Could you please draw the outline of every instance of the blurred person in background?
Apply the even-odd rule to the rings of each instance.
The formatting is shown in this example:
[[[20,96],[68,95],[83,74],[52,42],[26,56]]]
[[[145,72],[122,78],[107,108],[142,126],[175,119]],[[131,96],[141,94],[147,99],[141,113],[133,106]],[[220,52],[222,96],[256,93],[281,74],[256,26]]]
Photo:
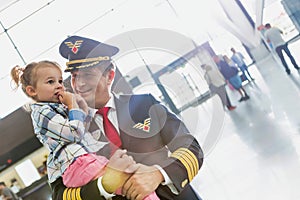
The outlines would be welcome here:
[[[228,80],[231,85],[238,91],[241,96],[239,102],[248,100],[250,98],[246,91],[243,87],[242,85],[242,81],[239,75],[238,74],[238,69],[235,67],[230,66],[230,65],[221,58],[224,56],[220,55],[214,55],[213,58],[214,62],[217,64],[220,71],[225,79]]]
[[[225,79],[218,69],[214,69],[212,66],[205,64],[201,65],[201,67],[205,72],[204,77],[207,83],[212,94],[218,94],[222,102],[223,106],[226,106],[229,111],[233,110],[237,107],[236,106],[232,106],[225,87],[226,86],[226,82]]]
[[[268,24],[265,24],[266,31],[265,32],[265,36],[267,40],[268,44],[270,42],[275,50],[281,61],[284,67],[287,74],[289,75],[291,72],[286,62],[284,57],[283,52],[284,51],[289,58],[295,69],[298,70],[300,69],[294,58],[291,53],[288,47],[288,45],[284,40],[282,37],[283,31],[276,27],[272,27],[269,22]]]
[[[0,182],[0,193],[2,197],[2,200],[18,200],[20,199],[11,189],[6,186],[5,182]]]
[[[244,61],[245,58],[244,57],[240,52],[238,52],[233,48],[231,48],[231,50],[233,54],[231,58],[231,59],[239,68],[243,74],[243,76],[247,79],[245,80],[251,81],[249,80],[254,80],[254,78],[253,78],[248,70],[248,68],[245,62]]]

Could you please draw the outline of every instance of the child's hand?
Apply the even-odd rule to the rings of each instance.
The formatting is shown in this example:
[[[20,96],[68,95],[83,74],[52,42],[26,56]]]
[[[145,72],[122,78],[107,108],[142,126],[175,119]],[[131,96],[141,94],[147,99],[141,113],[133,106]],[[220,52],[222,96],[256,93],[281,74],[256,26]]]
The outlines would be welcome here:
[[[102,179],[102,184],[104,189],[109,193],[114,193],[117,189],[122,187],[123,185],[131,175],[130,173],[126,173],[125,170],[126,169],[133,165],[135,165],[135,162],[132,157],[127,155],[125,150],[117,150],[110,159],[105,171],[105,173]]]
[[[88,116],[88,106],[86,102],[79,94],[75,94],[75,98],[77,103],[80,109],[81,108]]]
[[[63,91],[59,93],[58,96],[60,102],[68,107],[69,110],[74,108],[78,108],[78,105],[75,98],[74,94],[69,92]]]

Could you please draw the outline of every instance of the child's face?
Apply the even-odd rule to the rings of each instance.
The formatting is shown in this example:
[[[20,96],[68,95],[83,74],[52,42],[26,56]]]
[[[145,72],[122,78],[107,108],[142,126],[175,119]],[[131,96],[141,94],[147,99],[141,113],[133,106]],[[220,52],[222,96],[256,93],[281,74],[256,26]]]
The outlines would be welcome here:
[[[62,74],[61,70],[57,67],[49,64],[48,66],[39,68],[36,73],[37,78],[36,83],[36,87],[34,88],[36,95],[36,100],[42,102],[59,102],[58,95],[64,91]]]

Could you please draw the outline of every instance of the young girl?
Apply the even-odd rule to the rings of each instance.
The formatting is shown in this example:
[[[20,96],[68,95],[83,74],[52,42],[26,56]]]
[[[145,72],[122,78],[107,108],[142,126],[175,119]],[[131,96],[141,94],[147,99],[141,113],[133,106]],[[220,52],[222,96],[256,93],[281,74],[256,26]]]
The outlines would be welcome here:
[[[14,67],[11,71],[12,80],[16,83],[17,89],[21,84],[23,92],[35,101],[31,106],[32,111],[31,115],[35,134],[42,144],[44,144],[50,151],[47,162],[47,167],[49,182],[54,182],[57,178],[62,177],[64,184],[68,187],[80,187],[97,178],[103,175],[105,167],[108,163],[108,169],[116,168],[124,170],[135,163],[131,157],[126,155],[126,151],[115,153],[109,161],[103,156],[99,156],[91,152],[97,152],[106,145],[106,143],[95,140],[91,133],[85,131],[85,125],[89,124],[93,114],[91,109],[89,109],[83,98],[78,95],[64,91],[63,81],[61,68],[57,63],[49,61],[41,61],[28,64],[24,69],[18,66]],[[129,177],[130,173],[120,172],[116,172],[118,177],[110,177],[114,180],[112,185],[104,186],[106,191],[113,192],[122,186]],[[158,199],[155,192],[144,199]],[[111,170],[108,170],[106,174],[112,175]],[[114,164],[112,160],[118,160]]]

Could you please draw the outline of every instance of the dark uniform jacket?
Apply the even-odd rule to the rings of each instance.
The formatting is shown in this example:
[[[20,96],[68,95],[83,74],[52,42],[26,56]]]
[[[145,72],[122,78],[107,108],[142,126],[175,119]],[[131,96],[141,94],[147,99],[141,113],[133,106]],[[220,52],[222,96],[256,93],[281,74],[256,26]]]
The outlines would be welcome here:
[[[127,150],[128,154],[132,156],[136,162],[142,163],[148,165],[152,165],[157,164],[164,169],[179,192],[179,195],[173,194],[168,186],[161,185],[157,188],[156,192],[160,199],[177,200],[192,200],[201,199],[189,184],[195,176],[202,165],[203,159],[203,153],[199,144],[195,138],[190,134],[188,129],[180,119],[161,104],[150,94],[143,95],[123,95],[115,98],[115,102],[119,127],[120,136],[122,141],[122,148]],[[53,192],[53,200],[86,200],[105,199],[100,194],[97,185],[97,181],[93,181],[86,185],[80,188],[65,188],[62,182],[61,177],[51,184]],[[121,196],[117,196],[112,199],[127,199]],[[100,155],[108,155],[104,148]],[[96,129],[92,125],[89,129]],[[99,140],[106,140],[102,136]]]

